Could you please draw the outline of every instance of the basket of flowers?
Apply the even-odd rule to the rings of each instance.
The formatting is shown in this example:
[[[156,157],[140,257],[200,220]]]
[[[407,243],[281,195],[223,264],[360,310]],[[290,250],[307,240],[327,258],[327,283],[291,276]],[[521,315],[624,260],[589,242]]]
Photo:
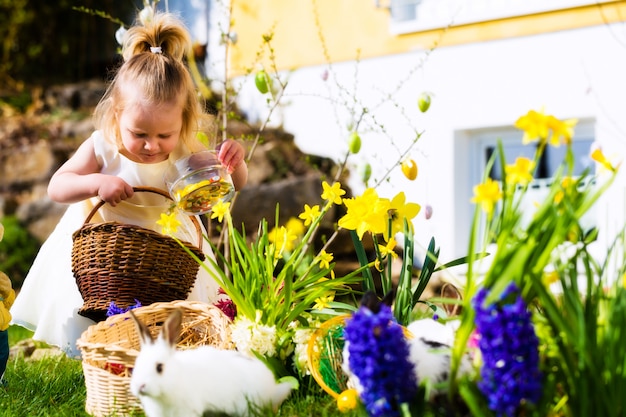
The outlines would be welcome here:
[[[136,358],[140,349],[140,338],[130,314],[126,312],[108,317],[107,319],[89,327],[76,342],[81,352],[82,364],[86,387],[86,411],[92,416],[126,415],[141,409],[140,401],[130,392],[130,379]],[[173,310],[182,308],[183,318],[181,334],[177,345],[177,349],[189,349],[203,345],[209,345],[221,349],[232,349],[230,334],[230,319],[217,307],[202,302],[180,301],[157,303],[133,309],[134,314],[147,325],[153,335],[157,336],[163,323]]]
[[[84,303],[78,313],[96,321],[104,320],[109,306],[112,302],[121,307],[129,307],[139,300],[142,305],[186,299],[195,281],[200,265],[189,253],[189,251],[202,260],[204,255],[201,249],[188,242],[179,242],[169,236],[139,226],[117,222],[89,223],[97,211],[105,203],[101,201],[89,213],[82,227],[73,234],[72,261],[72,270]],[[150,187],[134,187],[135,191],[156,193],[171,200],[169,194],[162,190]],[[198,231],[198,242],[202,242],[202,230],[196,216],[189,216]]]

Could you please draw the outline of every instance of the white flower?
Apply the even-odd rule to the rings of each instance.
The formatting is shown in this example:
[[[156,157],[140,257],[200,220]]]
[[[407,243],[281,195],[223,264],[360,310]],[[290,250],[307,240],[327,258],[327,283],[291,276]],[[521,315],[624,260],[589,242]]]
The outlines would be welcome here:
[[[293,341],[295,345],[294,362],[297,368],[302,375],[309,375],[310,373],[308,362],[308,347],[309,341],[315,329],[305,328],[297,328],[295,332],[293,337]]]
[[[231,337],[238,351],[253,357],[254,355],[253,351],[259,354],[271,357],[276,354],[276,328],[273,326],[268,326],[253,322],[245,317],[238,316],[231,326]]]
[[[301,323],[297,321],[293,321],[289,325],[293,335],[292,340],[295,346],[294,353],[294,363],[301,375],[310,375],[309,361],[308,356],[308,348],[309,342],[313,334],[321,323],[319,319],[314,318],[309,314],[304,313],[302,317],[307,319],[308,327],[303,327]]]

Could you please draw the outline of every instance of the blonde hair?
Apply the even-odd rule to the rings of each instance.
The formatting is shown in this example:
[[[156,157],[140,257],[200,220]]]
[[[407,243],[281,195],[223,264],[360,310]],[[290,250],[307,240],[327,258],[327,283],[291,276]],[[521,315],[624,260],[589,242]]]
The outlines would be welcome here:
[[[191,150],[199,150],[199,143],[195,138],[196,133],[201,126],[206,126],[210,116],[204,112],[203,104],[200,100],[194,81],[184,61],[191,51],[192,45],[191,38],[184,23],[176,16],[170,13],[156,12],[143,26],[139,20],[126,32],[122,47],[123,62],[96,108],[94,114],[94,124],[96,128],[102,130],[106,138],[114,138],[119,147],[122,147],[119,125],[116,114],[124,109],[128,103],[125,98],[124,87],[131,83],[139,88],[144,99],[151,103],[162,103],[173,102],[183,99],[183,121],[180,134],[181,142]]]

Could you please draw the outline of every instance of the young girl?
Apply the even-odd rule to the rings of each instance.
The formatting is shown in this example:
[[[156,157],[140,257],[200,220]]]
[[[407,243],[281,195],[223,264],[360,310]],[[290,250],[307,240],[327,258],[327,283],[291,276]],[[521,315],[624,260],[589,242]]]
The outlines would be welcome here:
[[[101,200],[105,202],[90,222],[112,221],[133,224],[160,232],[157,222],[171,202],[154,193],[132,191],[134,186],[148,186],[165,190],[164,173],[176,160],[202,148],[195,135],[206,117],[191,76],[182,59],[191,47],[191,39],[183,23],[172,14],[157,12],[143,24],[139,23],[127,31],[122,47],[123,63],[94,113],[95,132],[79,147],[75,153],[52,177],[47,191],[54,201],[71,204],[53,232],[43,245],[26,278],[12,309],[13,322],[35,331],[34,338],[62,348],[70,355],[78,355],[75,342],[93,321],[77,314],[83,302],[71,270],[72,234],[81,227],[92,208]],[[231,174],[236,190],[248,181],[244,147],[231,139],[218,146],[218,158]],[[196,282],[188,298],[211,303],[218,298],[218,284],[204,269],[200,268]],[[207,257],[212,255],[209,245],[198,243],[197,230],[187,215],[181,214],[178,219],[181,223],[175,237],[202,247]]]

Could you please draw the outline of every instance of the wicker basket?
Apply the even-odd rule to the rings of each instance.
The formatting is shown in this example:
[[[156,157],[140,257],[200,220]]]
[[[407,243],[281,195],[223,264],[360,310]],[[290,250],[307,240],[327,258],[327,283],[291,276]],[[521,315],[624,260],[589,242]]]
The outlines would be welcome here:
[[[142,305],[186,299],[193,286],[200,266],[178,242],[171,237],[134,225],[111,222],[91,224],[90,220],[105,202],[101,201],[93,209],[87,217],[82,227],[73,234],[72,263],[72,270],[84,302],[79,314],[97,321],[106,320],[106,313],[112,301],[119,307],[126,308],[136,304],[137,299]],[[135,187],[134,191],[153,192],[172,199],[165,191],[149,187]],[[185,246],[200,259],[204,261],[204,255],[201,249],[185,241]],[[195,216],[189,216],[198,231],[198,241],[201,246],[203,239],[200,224]]]
[[[140,340],[133,321],[128,313],[108,317],[109,318],[88,328],[76,343],[82,354],[82,364],[86,387],[86,411],[93,416],[127,415],[138,412],[141,408],[139,400],[130,393],[130,376],[140,348]],[[174,309],[179,308],[183,310],[183,318],[181,334],[177,347],[182,350],[208,344],[221,349],[232,349],[229,326],[230,320],[219,308],[205,303],[190,301],[175,301],[166,303],[158,303],[134,309],[136,316],[146,324],[154,336],[158,334],[162,324]]]

